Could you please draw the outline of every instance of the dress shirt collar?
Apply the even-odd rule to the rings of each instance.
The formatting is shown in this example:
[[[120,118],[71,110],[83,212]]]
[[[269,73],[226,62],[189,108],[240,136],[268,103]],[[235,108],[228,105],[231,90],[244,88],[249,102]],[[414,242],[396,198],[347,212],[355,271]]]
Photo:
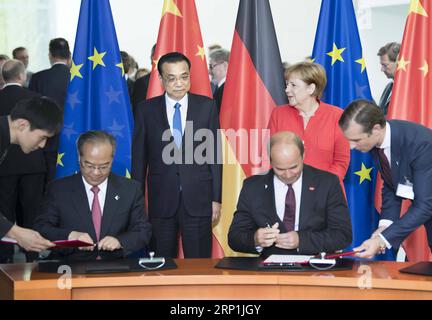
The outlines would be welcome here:
[[[389,123],[387,121],[386,123],[385,130],[385,134],[383,142],[378,148],[385,149],[390,148],[391,144],[391,128]]]
[[[275,179],[274,179],[276,188],[277,187],[281,187],[286,186],[288,185],[284,183],[284,182],[280,180],[278,176],[275,173],[274,175]],[[302,181],[303,171],[300,176],[292,185],[292,186],[295,190],[301,183]]]
[[[102,183],[98,185],[98,186],[100,190],[105,192],[107,188],[107,184],[108,178],[106,178]],[[82,179],[87,192],[91,192],[91,188],[94,187],[88,183],[85,179],[83,175],[82,178]]]
[[[174,108],[175,104],[178,103],[182,106],[182,107],[187,106],[188,102],[188,94],[186,94],[183,98],[178,101],[175,100],[169,97],[167,93],[165,93],[165,99],[167,108],[170,107],[170,108]]]
[[[217,84],[217,88],[219,88],[225,83],[226,79],[226,77],[225,77]]]
[[[4,84],[3,88],[5,88],[9,86],[17,86],[21,87],[23,86],[19,83],[7,83],[5,84]]]

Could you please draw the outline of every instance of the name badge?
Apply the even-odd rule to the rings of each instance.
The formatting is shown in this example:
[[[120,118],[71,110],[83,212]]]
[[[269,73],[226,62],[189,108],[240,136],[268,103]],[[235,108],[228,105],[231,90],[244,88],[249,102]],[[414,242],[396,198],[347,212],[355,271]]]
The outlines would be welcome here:
[[[405,176],[405,183],[399,183],[397,187],[396,194],[398,196],[407,199],[414,200],[414,196],[415,196],[413,189],[413,185]]]

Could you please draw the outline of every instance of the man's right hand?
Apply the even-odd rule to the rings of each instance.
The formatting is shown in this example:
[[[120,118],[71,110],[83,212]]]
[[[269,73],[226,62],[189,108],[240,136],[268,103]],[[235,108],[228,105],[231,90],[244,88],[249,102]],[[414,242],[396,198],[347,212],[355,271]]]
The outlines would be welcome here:
[[[14,225],[9,231],[6,235],[8,237],[16,240],[21,247],[27,251],[31,251],[40,252],[55,246],[52,242],[44,238],[37,232],[33,230],[24,228]]]
[[[260,246],[264,248],[272,246],[275,242],[280,231],[278,228],[279,224],[275,223],[272,227],[259,228],[255,233],[254,237],[255,243],[256,246]]]
[[[94,244],[93,240],[89,235],[88,233],[84,233],[75,231],[72,231],[69,235],[68,240],[77,240],[92,244]],[[92,251],[94,250],[94,246],[88,246],[86,247],[80,247],[79,250],[88,251]]]

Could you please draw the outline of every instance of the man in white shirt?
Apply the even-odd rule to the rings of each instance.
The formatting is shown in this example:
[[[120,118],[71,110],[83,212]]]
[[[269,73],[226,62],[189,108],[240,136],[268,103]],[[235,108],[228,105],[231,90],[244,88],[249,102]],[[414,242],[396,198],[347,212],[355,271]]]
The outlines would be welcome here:
[[[283,131],[277,133],[271,137],[270,146],[270,160],[273,168],[265,175],[257,175],[247,178],[243,185],[228,236],[229,245],[233,250],[248,253],[261,253],[266,256],[272,254],[316,254],[322,252],[332,252],[346,248],[352,242],[352,233],[349,212],[343,192],[335,175],[304,164],[303,160],[304,148],[301,139],[292,132]]]
[[[48,188],[47,195],[36,223],[36,229],[44,236],[52,241],[57,240],[78,240],[96,245],[72,250],[57,250],[52,253],[63,258],[72,258],[78,260],[91,260],[99,257],[109,259],[125,257],[148,246],[151,234],[151,229],[144,206],[144,197],[138,182],[117,175],[111,172],[116,145],[114,137],[103,131],[89,131],[81,135],[77,142],[80,166],[80,173],[53,181]]]

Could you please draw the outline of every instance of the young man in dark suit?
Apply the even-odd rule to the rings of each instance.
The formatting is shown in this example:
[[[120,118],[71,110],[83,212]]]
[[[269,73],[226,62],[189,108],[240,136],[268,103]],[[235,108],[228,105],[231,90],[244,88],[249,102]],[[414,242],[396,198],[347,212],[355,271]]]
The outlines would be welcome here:
[[[299,137],[291,132],[283,131],[272,135],[270,143],[270,157],[272,168],[266,175],[256,175],[246,179],[243,185],[228,236],[228,243],[232,250],[249,253],[262,253],[264,257],[273,254],[305,254],[310,255],[325,252],[329,253],[346,248],[352,242],[352,231],[349,212],[346,201],[337,176],[304,164],[303,162],[304,146]]]
[[[36,222],[36,229],[44,236],[52,241],[65,239],[74,240],[79,240],[96,245],[77,249],[57,250],[52,252],[51,256],[76,260],[109,259],[123,258],[147,246],[151,235],[151,227],[148,221],[144,206],[144,199],[140,184],[135,181],[111,173],[111,169],[116,146],[114,136],[102,131],[89,131],[81,135],[77,142],[77,146],[79,154],[80,172],[71,176],[53,181],[48,187],[48,192],[41,209],[41,213]]]
[[[396,120],[386,120],[381,109],[372,102],[367,100],[358,100],[351,103],[344,111],[339,121],[340,126],[351,147],[363,152],[371,151],[376,166],[379,170],[384,181],[382,192],[382,206],[379,227],[373,234],[371,238],[354,250],[365,251],[356,255],[363,258],[371,258],[378,253],[391,248],[397,250],[404,239],[412,232],[424,224],[428,237],[429,246],[432,247],[432,130],[418,124],[406,121]],[[412,204],[406,213],[400,218],[402,199],[412,199]]]
[[[161,82],[166,92],[162,95],[142,102],[136,111],[132,153],[132,177],[140,182],[144,187],[147,178],[149,215],[153,228],[152,249],[159,255],[167,257],[177,257],[178,235],[180,230],[185,258],[211,257],[212,221],[216,221],[220,214],[222,168],[218,156],[218,136],[219,123],[217,110],[212,99],[202,96],[189,93],[190,85],[190,60],[181,53],[173,52],[160,57],[158,67]],[[204,138],[200,138],[195,141],[194,137],[198,130],[210,134]],[[205,158],[202,162],[197,157],[197,153]]]
[[[43,150],[37,150],[26,155],[17,144],[9,148],[7,156],[0,167],[0,207],[3,214],[11,221],[16,222],[20,225],[26,228],[33,228],[34,221],[36,217],[37,210],[42,200],[44,191],[47,168],[45,157]],[[2,73],[6,83],[4,89],[0,91],[0,116],[9,115],[11,111],[17,102],[39,96],[38,94],[23,87],[25,82],[26,77],[25,66],[20,60],[8,60],[4,65],[2,69]],[[0,260],[7,261],[11,261],[13,254],[13,245],[5,246],[0,247]],[[26,256],[30,260],[36,257],[30,254]]]
[[[19,145],[22,151],[26,154],[44,147],[48,138],[56,134],[60,131],[63,120],[62,112],[55,102],[47,98],[41,97],[36,97],[29,100],[23,100],[17,103],[8,116],[0,116],[0,167],[7,156],[9,150],[12,145]],[[34,251],[39,252],[53,246],[51,242],[41,237],[38,232],[15,225],[10,221],[0,212],[0,238],[5,236],[16,240],[21,247],[28,251]]]

